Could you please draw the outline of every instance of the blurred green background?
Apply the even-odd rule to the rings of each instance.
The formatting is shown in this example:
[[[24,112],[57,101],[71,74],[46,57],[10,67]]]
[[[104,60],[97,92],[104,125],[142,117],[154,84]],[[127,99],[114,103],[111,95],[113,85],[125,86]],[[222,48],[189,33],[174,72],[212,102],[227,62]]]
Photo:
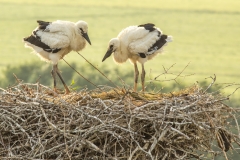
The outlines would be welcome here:
[[[240,30],[240,14],[239,9],[240,5],[240,1],[234,0],[225,1],[189,0],[184,0],[180,1],[176,0],[149,2],[141,0],[122,0],[104,1],[90,0],[86,1],[74,0],[70,2],[60,0],[56,1],[50,0],[45,2],[41,1],[23,0],[0,0],[0,15],[1,20],[0,27],[0,53],[1,57],[0,68],[1,72],[6,71],[6,68],[22,65],[26,65],[26,63],[40,63],[44,66],[50,66],[51,65],[40,61],[38,57],[31,53],[32,51],[23,46],[22,38],[28,36],[37,25],[36,20],[54,21],[59,19],[73,21],[84,20],[88,22],[89,26],[89,35],[92,42],[92,46],[87,46],[81,53],[90,61],[100,68],[113,70],[118,68],[122,74],[127,74],[127,72],[133,72],[133,66],[128,62],[121,65],[116,65],[111,59],[107,59],[103,64],[101,60],[106,51],[109,40],[114,37],[124,28],[130,25],[136,25],[148,22],[155,23],[165,34],[174,36],[174,42],[169,44],[165,49],[165,53],[146,63],[147,81],[164,72],[163,66],[167,68],[174,64],[176,65],[170,71],[176,74],[181,72],[186,65],[191,62],[182,75],[194,75],[181,78],[182,83],[189,85],[203,81],[208,77],[216,73],[218,85],[223,85],[226,83],[239,83],[240,78],[240,67],[239,63],[240,59],[240,40],[239,36]],[[74,52],[64,57],[69,63],[76,63],[77,68],[86,68],[93,72],[96,70],[86,67],[87,62]],[[227,88],[223,91],[226,95],[232,93],[237,86]],[[18,76],[23,79],[36,73],[30,71]],[[173,84],[169,82],[164,82],[161,87],[167,87]],[[4,74],[1,74],[0,79],[11,79]],[[81,77],[74,77],[75,81],[81,81]],[[239,91],[238,90],[233,97],[239,97]],[[65,62],[61,61],[59,67],[64,66]],[[107,76],[114,77],[114,73],[111,74]],[[72,79],[64,78],[71,82]],[[95,75],[100,76],[96,71]],[[163,75],[160,79],[165,78]],[[71,68],[68,72],[72,72]],[[206,79],[210,82],[212,80]]]
[[[0,50],[1,59],[0,64],[1,80],[0,84],[3,88],[11,84],[12,76],[4,74],[15,67],[15,72],[19,78],[31,83],[40,75],[51,80],[50,72],[51,65],[41,61],[34,55],[30,49],[24,47],[22,38],[30,35],[32,30],[37,26],[36,20],[54,21],[59,19],[73,21],[83,20],[89,23],[89,35],[92,42],[92,46],[88,46],[80,53],[95,65],[102,69],[111,72],[106,76],[118,80],[114,74],[115,70],[119,70],[119,76],[125,81],[125,75],[129,75],[129,80],[125,82],[131,86],[133,83],[133,66],[128,62],[121,65],[116,65],[111,58],[107,59],[104,63],[101,62],[102,58],[106,51],[109,40],[117,36],[122,29],[130,25],[137,25],[149,22],[153,23],[165,33],[174,37],[174,42],[165,47],[165,52],[145,64],[147,73],[146,80],[149,80],[164,72],[164,68],[168,68],[174,64],[169,73],[179,74],[189,62],[190,64],[181,75],[192,75],[178,78],[182,86],[189,86],[199,82],[206,81],[210,83],[212,79],[205,79],[216,74],[217,78],[217,85],[224,86],[228,83],[235,83],[239,84],[240,76],[240,36],[239,38],[240,30],[240,1],[236,0],[222,1],[214,0],[210,1],[206,0],[173,0],[165,1],[161,0],[148,2],[141,0],[118,0],[106,1],[90,0],[86,1],[78,0],[67,1],[61,0],[38,1],[30,0],[0,0]],[[64,58],[71,64],[75,63],[77,69],[85,71],[85,77],[94,80],[101,75],[92,68],[76,53],[73,52]],[[70,84],[73,78],[75,82],[84,81],[82,78],[72,73],[73,76],[63,78]],[[160,83],[159,88],[171,88],[175,82],[168,81]],[[225,88],[222,93],[226,95],[231,94],[239,85]],[[63,75],[73,72],[69,67],[65,66],[65,62],[61,61],[58,68],[68,67]],[[236,91],[231,98],[235,99],[240,97],[240,91]],[[21,65],[26,69],[33,62],[32,68],[21,73]],[[37,66],[37,72],[31,72],[37,63],[40,63],[41,69]],[[158,80],[170,79],[175,76],[170,77],[160,76]],[[40,72],[44,68],[50,71],[48,73]],[[35,77],[29,82],[29,77]],[[50,80],[47,84],[52,85]],[[92,73],[94,77],[89,77]],[[83,84],[79,84],[81,89]]]
[[[155,90],[170,91],[180,88],[190,86],[198,82],[205,87],[211,82],[211,79],[205,79],[216,74],[217,78],[215,89],[224,88],[220,91],[225,95],[229,95],[239,86],[240,72],[240,0],[234,0],[223,1],[215,0],[167,0],[148,1],[140,0],[114,0],[110,1],[106,0],[73,0],[69,1],[59,0],[38,1],[30,0],[0,0],[0,55],[1,59],[0,64],[0,87],[4,88],[10,85],[13,85],[15,81],[11,73],[15,73],[18,77],[28,83],[35,83],[41,75],[39,82],[51,86],[52,82],[50,73],[51,69],[51,65],[41,61],[36,55],[32,54],[30,49],[25,48],[21,38],[28,36],[37,25],[36,20],[43,20],[47,21],[62,20],[76,21],[81,20],[88,22],[89,26],[89,36],[93,46],[88,46],[80,53],[85,57],[102,71],[118,85],[123,84],[119,78],[123,79],[128,86],[133,86],[133,66],[128,62],[121,65],[116,65],[111,58],[107,59],[103,64],[101,61],[107,49],[108,43],[110,39],[116,37],[121,30],[130,25],[137,25],[149,22],[153,23],[165,33],[174,37],[174,41],[165,48],[164,54],[158,56],[145,64],[147,74],[146,79],[149,91],[155,89]],[[87,78],[97,85],[109,85],[108,81],[105,79],[76,53],[73,52],[64,58]],[[88,82],[86,82],[61,60],[59,67],[62,73],[69,86],[74,81],[74,88],[80,89],[84,87],[93,88]],[[188,65],[188,66],[178,79],[178,84],[173,81],[166,81],[159,83],[148,83],[155,77],[163,73],[165,68],[170,67],[175,64],[170,70],[168,75],[162,75],[157,79],[162,81],[174,78],[178,74]],[[239,107],[240,90],[237,90],[230,98],[229,104],[235,107]],[[234,83],[236,84],[226,88],[224,86]],[[59,81],[58,86],[62,86]]]

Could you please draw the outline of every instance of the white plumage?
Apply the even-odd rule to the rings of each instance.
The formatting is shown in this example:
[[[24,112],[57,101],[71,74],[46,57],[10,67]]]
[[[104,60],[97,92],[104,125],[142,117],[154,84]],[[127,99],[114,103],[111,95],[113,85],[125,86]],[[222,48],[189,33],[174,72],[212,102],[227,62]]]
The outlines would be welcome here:
[[[142,66],[141,83],[142,81],[142,90],[144,91],[145,72],[144,67],[144,63],[156,56],[157,54],[162,52],[163,50],[163,46],[167,45],[167,43],[172,41],[172,37],[162,34],[162,31],[158,28],[156,28],[154,24],[149,23],[137,26],[131,26],[124,29],[118,34],[117,38],[114,38],[110,40],[108,50],[104,57],[102,61],[103,61],[107,58],[113,53],[113,58],[116,63],[121,63],[126,62],[127,58],[128,59],[134,64],[135,72],[135,78],[134,91],[138,90],[137,89],[137,84],[139,72],[137,66],[137,62],[139,62]]]
[[[68,88],[62,78],[57,65],[59,60],[63,58],[67,54],[72,51],[79,51],[83,49],[86,45],[86,41],[91,44],[90,40],[88,36],[88,27],[87,23],[83,21],[79,21],[75,23],[68,21],[57,20],[53,22],[37,21],[39,25],[32,33],[29,37],[24,38],[25,46],[30,48],[34,50],[35,52],[41,59],[52,63],[53,65],[52,75],[54,79],[54,89],[56,92],[56,74],[57,74],[65,87],[66,93],[70,92]]]

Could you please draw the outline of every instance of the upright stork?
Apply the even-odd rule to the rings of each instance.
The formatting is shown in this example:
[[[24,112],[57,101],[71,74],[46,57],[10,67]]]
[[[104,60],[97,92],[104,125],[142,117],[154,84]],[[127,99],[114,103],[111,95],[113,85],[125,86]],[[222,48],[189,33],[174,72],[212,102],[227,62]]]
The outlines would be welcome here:
[[[75,23],[74,22],[58,20],[53,22],[49,22],[38,20],[38,28],[34,29],[31,35],[23,39],[26,47],[33,49],[38,56],[42,59],[53,64],[53,68],[51,73],[54,80],[54,91],[57,92],[56,85],[56,75],[58,75],[65,88],[65,92],[67,95],[70,91],[64,81],[62,77],[58,68],[58,61],[64,57],[64,56],[72,51],[79,51],[85,48],[86,44],[86,40],[91,46],[90,40],[88,36],[88,24],[84,21],[79,21]]]
[[[162,52],[163,50],[163,46],[167,45],[167,43],[172,41],[172,36],[165,35],[160,29],[155,27],[155,25],[151,23],[146,23],[148,24],[144,24],[137,26],[130,26],[124,29],[119,33],[117,37],[110,40],[107,52],[102,60],[102,62],[107,58],[113,53],[113,58],[116,63],[121,63],[126,62],[127,58],[128,59],[133,63],[135,71],[134,86],[134,91],[138,90],[137,89],[137,85],[139,73],[137,65],[137,62],[141,63],[142,69],[141,75],[142,91],[146,90],[144,84],[145,80],[145,74],[144,63],[156,56],[157,54]]]

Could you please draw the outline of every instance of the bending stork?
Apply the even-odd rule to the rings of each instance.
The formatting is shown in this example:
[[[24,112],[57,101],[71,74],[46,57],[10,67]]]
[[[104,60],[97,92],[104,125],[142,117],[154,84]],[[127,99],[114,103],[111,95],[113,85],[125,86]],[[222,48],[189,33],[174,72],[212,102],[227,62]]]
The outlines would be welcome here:
[[[23,39],[25,43],[25,47],[28,47],[34,50],[39,57],[43,60],[53,63],[53,68],[51,73],[54,80],[54,91],[57,92],[56,85],[56,75],[58,75],[65,88],[66,93],[67,95],[70,91],[64,81],[58,69],[58,61],[64,57],[67,54],[72,51],[79,51],[83,49],[86,45],[86,41],[91,45],[90,40],[88,36],[88,27],[87,23],[83,21],[79,21],[75,23],[69,21],[65,21],[59,20],[52,22],[47,22],[38,20],[37,22],[39,25],[32,33],[31,35]]]
[[[141,64],[142,68],[141,79],[142,87],[142,91],[146,90],[144,85],[145,79],[145,74],[144,63],[156,56],[157,54],[162,52],[163,46],[167,45],[167,43],[172,41],[172,37],[167,35],[164,35],[160,29],[155,27],[155,25],[150,23],[149,23],[137,26],[130,26],[124,29],[118,34],[117,38],[114,38],[110,40],[108,49],[103,59],[102,58],[102,62],[107,58],[113,53],[113,58],[116,63],[121,63],[126,62],[127,58],[128,59],[133,63],[135,71],[134,90],[135,92],[137,89],[137,85],[139,73],[137,65],[137,61]]]

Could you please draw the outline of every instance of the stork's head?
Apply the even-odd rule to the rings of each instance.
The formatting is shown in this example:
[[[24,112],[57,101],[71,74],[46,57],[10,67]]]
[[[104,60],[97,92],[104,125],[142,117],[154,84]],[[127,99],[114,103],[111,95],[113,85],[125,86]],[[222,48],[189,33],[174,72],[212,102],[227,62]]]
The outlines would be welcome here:
[[[120,43],[118,38],[114,38],[110,40],[108,49],[103,59],[102,58],[102,62],[109,57],[110,57],[112,53],[116,51],[120,46]]]
[[[85,38],[87,42],[91,45],[91,42],[88,36],[88,24],[84,21],[78,21],[76,24],[77,30],[78,28],[79,34],[80,34]]]

